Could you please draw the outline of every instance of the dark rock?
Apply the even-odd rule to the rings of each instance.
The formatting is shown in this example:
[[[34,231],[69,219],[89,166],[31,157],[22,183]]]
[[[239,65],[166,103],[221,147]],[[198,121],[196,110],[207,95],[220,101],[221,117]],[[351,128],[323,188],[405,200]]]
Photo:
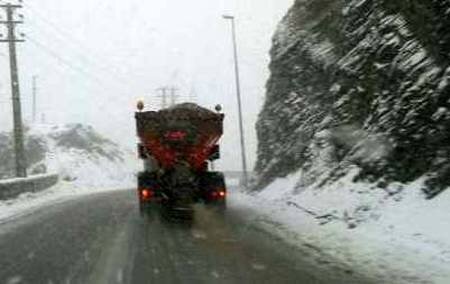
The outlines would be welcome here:
[[[403,1],[381,0],[297,0],[281,23],[274,37],[270,63],[271,76],[267,84],[266,101],[257,123],[259,143],[256,168],[259,178],[256,187],[261,189],[276,178],[285,176],[300,169],[304,169],[304,186],[319,181],[321,186],[335,181],[352,168],[360,168],[355,181],[381,182],[386,186],[393,182],[410,182],[425,175],[430,177],[426,188],[428,196],[433,196],[450,185],[450,0],[407,0]]]

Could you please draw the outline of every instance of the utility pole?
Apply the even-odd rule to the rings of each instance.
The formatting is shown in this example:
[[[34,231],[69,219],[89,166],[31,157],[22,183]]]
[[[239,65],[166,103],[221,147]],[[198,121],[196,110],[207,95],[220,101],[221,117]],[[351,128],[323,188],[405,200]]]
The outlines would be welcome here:
[[[162,98],[161,99],[161,108],[163,109],[169,106],[172,106],[176,104],[176,101],[179,96],[177,94],[178,88],[174,87],[169,87],[165,86],[167,87],[162,87],[156,90],[161,93],[158,97]],[[168,105],[168,104],[169,94],[170,96],[170,105]]]
[[[163,109],[167,107],[167,98],[168,92],[167,94],[168,89],[167,87],[164,87],[157,89],[157,92],[161,92],[161,93],[158,97],[162,98],[161,99],[161,109]]]
[[[171,106],[173,106],[176,104],[177,98],[180,97],[176,94],[178,90],[179,89],[175,87],[171,87],[170,89],[169,87],[171,98]]]
[[[33,76],[32,81],[32,92],[33,96],[32,109],[32,119],[33,123],[36,123],[37,109],[37,76]]]
[[[242,109],[241,96],[240,77],[238,57],[238,50],[237,45],[235,21],[235,17],[230,15],[224,15],[223,18],[231,21],[232,35],[233,46],[234,60],[235,71],[236,89],[238,105],[239,121],[240,137],[241,149],[242,165],[244,181],[243,182],[246,189],[248,186],[248,176],[245,145],[244,129],[243,124]]]
[[[17,177],[27,177],[24,144],[24,140],[21,108],[20,93],[17,61],[16,48],[16,42],[22,42],[25,40],[16,39],[15,32],[16,24],[20,24],[24,22],[20,21],[14,20],[14,14],[15,10],[22,7],[21,5],[3,4],[0,8],[6,9],[7,21],[0,21],[0,24],[6,24],[8,31],[8,37],[0,39],[0,42],[5,42],[9,44],[10,69],[11,75],[11,84],[13,108],[14,128],[14,141],[15,151],[16,173]]]
[[[189,101],[193,103],[196,102],[196,96],[197,98],[196,92],[194,87],[193,87],[190,92],[189,95]]]

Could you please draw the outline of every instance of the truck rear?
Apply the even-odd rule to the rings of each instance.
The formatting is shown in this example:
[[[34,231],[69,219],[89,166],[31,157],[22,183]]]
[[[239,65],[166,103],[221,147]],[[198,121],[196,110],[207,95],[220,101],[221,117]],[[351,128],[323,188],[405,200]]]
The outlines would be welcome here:
[[[211,171],[212,162],[220,158],[220,150],[218,142],[223,133],[223,126],[224,114],[220,113],[220,108],[216,108],[217,112],[211,111],[195,104],[185,103],[157,111],[142,111],[143,105],[138,106],[139,110],[135,115],[139,141],[138,148],[139,157],[144,161],[144,170],[138,174],[138,195],[141,212],[145,212],[156,205],[160,205],[167,209],[188,213],[192,211],[192,205],[199,203],[210,205],[223,210],[226,206],[226,197],[227,191],[224,177],[221,172]]]

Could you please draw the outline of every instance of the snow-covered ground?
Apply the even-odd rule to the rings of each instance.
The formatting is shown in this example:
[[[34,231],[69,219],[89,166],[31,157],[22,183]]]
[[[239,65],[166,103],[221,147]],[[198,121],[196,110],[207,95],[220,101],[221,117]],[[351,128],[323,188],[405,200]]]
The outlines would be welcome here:
[[[297,173],[283,179],[278,179],[261,192],[250,194],[235,191],[229,195],[234,205],[251,211],[256,224],[268,231],[276,234],[286,241],[302,248],[311,247],[331,261],[347,265],[356,271],[382,279],[384,283],[450,283],[450,209],[450,189],[432,200],[425,200],[421,190],[422,180],[409,184],[398,184],[384,190],[368,184],[350,182],[357,172],[353,172],[333,186],[320,190],[305,189],[299,190],[296,186],[302,173]]]

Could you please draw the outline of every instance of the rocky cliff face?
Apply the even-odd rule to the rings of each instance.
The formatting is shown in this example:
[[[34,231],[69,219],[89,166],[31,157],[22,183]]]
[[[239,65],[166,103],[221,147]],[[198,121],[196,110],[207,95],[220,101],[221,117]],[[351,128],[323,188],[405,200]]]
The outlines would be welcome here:
[[[297,0],[281,23],[273,39],[271,75],[267,85],[266,103],[259,117],[257,128],[259,138],[258,159],[256,170],[259,175],[256,187],[261,188],[277,178],[302,169],[304,174],[298,186],[322,186],[336,181],[351,169],[357,169],[356,181],[376,182],[381,186],[394,182],[410,182],[420,178],[426,179],[424,191],[431,197],[450,185],[450,0],[444,0]]]

